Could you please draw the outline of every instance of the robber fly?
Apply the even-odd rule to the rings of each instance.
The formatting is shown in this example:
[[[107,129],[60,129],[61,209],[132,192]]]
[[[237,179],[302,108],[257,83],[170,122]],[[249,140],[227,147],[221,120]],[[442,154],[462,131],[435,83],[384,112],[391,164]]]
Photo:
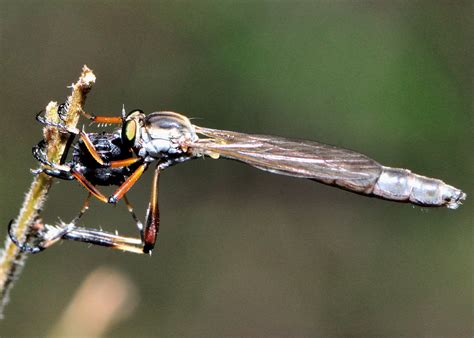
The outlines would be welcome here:
[[[192,124],[188,118],[175,112],[156,112],[146,115],[139,109],[126,114],[123,110],[122,117],[101,117],[84,113],[91,121],[99,123],[115,123],[121,125],[109,138],[120,140],[117,144],[120,156],[112,155],[109,150],[101,154],[100,146],[110,134],[88,134],[83,131],[47,121],[41,121],[47,125],[57,127],[59,131],[78,136],[83,147],[78,158],[67,165],[58,165],[39,159],[50,168],[41,169],[45,173],[59,178],[72,177],[82,184],[89,192],[103,202],[117,203],[134,184],[152,163],[156,164],[145,224],[141,229],[141,239],[136,239],[114,235],[100,231],[70,226],[53,237],[90,243],[138,253],[150,253],[155,244],[159,226],[158,187],[160,172],[175,164],[202,157],[233,159],[272,173],[309,179],[358,193],[395,201],[408,202],[418,205],[456,209],[467,196],[462,191],[437,179],[418,175],[406,169],[383,166],[365,155],[349,150],[312,141],[262,135],[256,135],[206,128]],[[101,185],[105,174],[112,174],[116,168],[122,181],[114,179],[112,183],[119,186],[111,196],[105,197],[94,185]],[[92,164],[84,160],[86,148],[96,163]]]

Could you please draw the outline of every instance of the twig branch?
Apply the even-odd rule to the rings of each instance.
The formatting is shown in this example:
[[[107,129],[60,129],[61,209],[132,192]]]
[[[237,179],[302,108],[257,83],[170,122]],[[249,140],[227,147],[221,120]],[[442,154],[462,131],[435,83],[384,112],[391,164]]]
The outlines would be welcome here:
[[[34,232],[34,227],[38,217],[39,213],[42,209],[52,182],[52,178],[44,174],[40,174],[35,176],[18,215],[12,225],[12,230],[16,237],[21,241],[27,240]],[[9,299],[9,295],[14,283],[19,277],[27,257],[7,236],[4,249],[0,253],[0,318],[3,318],[4,309]],[[91,70],[85,65],[77,82],[72,85],[72,92],[67,100],[69,107],[64,123],[68,126],[75,127],[83,110],[87,94],[95,82],[95,76]],[[47,144],[46,149],[48,159],[52,162],[59,162],[64,151],[68,137],[59,133],[56,128],[44,127],[44,137]],[[46,108],[46,120],[58,121],[58,106],[56,102],[50,102]]]

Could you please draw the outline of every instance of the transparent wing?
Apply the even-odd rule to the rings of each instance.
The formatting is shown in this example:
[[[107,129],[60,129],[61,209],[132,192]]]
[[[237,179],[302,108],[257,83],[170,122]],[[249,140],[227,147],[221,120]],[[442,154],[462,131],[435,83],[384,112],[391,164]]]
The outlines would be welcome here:
[[[218,156],[243,162],[259,169],[278,174],[311,179],[328,184],[334,184],[352,190],[360,192],[367,192],[372,189],[382,171],[382,165],[362,154],[349,150],[312,141],[291,139],[280,137],[261,135],[254,135],[199,127],[195,126],[196,132],[207,137],[189,145],[195,155],[207,155],[213,157]]]

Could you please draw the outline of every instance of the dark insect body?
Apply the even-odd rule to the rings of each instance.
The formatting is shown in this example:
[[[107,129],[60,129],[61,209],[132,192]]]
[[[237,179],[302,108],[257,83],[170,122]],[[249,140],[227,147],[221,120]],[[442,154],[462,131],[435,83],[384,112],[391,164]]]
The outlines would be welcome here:
[[[36,159],[42,163],[56,169],[46,169],[40,170],[51,176],[68,180],[75,180],[74,173],[79,173],[93,185],[106,186],[121,185],[130,174],[136,169],[135,165],[114,168],[101,165],[94,158],[88,150],[83,140],[79,139],[73,147],[72,157],[71,161],[60,164],[67,167],[57,166],[52,164],[46,159],[46,155],[43,150],[45,145],[43,141],[33,148],[33,154]],[[134,155],[130,149],[124,147],[119,133],[110,133],[102,132],[100,133],[88,133],[88,137],[99,155],[105,162],[127,159]]]

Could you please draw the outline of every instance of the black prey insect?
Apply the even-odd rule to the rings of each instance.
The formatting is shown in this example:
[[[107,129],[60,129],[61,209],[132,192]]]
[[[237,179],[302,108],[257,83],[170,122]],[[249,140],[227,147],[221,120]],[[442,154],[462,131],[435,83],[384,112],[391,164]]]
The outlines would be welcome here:
[[[123,110],[121,117],[97,117],[84,113],[92,122],[120,124],[113,133],[87,133],[75,128],[69,128],[60,123],[52,123],[38,116],[40,123],[57,128],[61,132],[79,136],[79,140],[74,147],[73,157],[70,162],[55,164],[45,159],[42,142],[33,150],[35,157],[46,166],[39,171],[63,179],[77,180],[94,196],[103,202],[116,203],[123,197],[142,234],[140,239],[119,236],[100,231],[76,227],[72,224],[57,232],[46,242],[50,243],[62,238],[110,247],[132,252],[150,253],[155,244],[159,226],[158,187],[160,172],[175,164],[206,156],[216,159],[220,157],[240,161],[262,170],[277,174],[306,178],[354,192],[394,201],[408,202],[418,205],[456,209],[467,196],[462,191],[437,179],[418,175],[406,169],[387,167],[364,155],[353,151],[312,141],[290,139],[276,136],[256,135],[206,128],[192,124],[188,118],[175,112],[156,112],[146,115],[139,109],[126,114]],[[151,163],[156,163],[153,179],[151,196],[144,226],[139,222],[125,197],[126,193],[138,180]],[[114,185],[119,186],[111,196],[105,197],[95,186]],[[35,252],[46,246],[40,243],[36,249],[19,244],[10,232],[10,237],[26,251]],[[77,219],[87,207],[83,208]]]

